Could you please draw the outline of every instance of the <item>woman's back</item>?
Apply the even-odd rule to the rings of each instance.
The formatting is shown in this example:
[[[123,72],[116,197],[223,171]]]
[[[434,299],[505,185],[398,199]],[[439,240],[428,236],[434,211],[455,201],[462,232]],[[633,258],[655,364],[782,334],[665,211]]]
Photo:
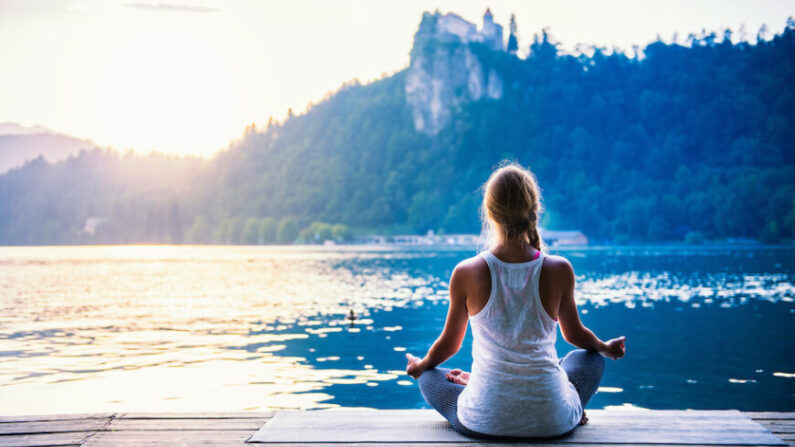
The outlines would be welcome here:
[[[563,258],[552,256],[545,259],[538,224],[542,207],[539,187],[531,173],[517,164],[508,164],[494,171],[484,186],[482,213],[484,229],[492,250],[458,264],[451,275],[449,308],[443,331],[422,359],[407,353],[407,374],[419,380],[420,390],[427,402],[448,420],[453,428],[469,436],[547,437],[564,434],[580,423],[586,423],[583,408],[598,389],[605,363],[599,352],[614,359],[624,356],[624,336],[603,342],[580,321],[574,297],[575,278],[572,266]],[[466,334],[468,322],[471,322],[473,337],[473,362],[471,374],[459,369],[436,368],[459,351]],[[556,318],[560,320],[562,334],[566,340],[580,349],[569,352],[559,363],[555,352]]]
[[[554,436],[567,432],[576,426],[582,415],[579,397],[559,364],[555,350],[556,324],[544,308],[539,292],[539,280],[544,261],[544,255],[537,251],[537,258],[529,262],[515,263],[503,262],[490,252],[480,254],[487,264],[491,279],[491,290],[485,305],[474,315],[470,315],[473,337],[473,365],[469,383],[458,399],[458,417],[467,428],[481,433],[508,436]]]

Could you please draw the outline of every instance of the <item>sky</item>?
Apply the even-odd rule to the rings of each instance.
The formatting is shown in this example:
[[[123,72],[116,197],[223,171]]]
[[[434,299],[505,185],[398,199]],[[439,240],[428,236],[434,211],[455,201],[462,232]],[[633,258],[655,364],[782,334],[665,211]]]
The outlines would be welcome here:
[[[507,27],[511,13],[516,13],[520,48],[526,48],[533,36],[546,26],[567,51],[580,44],[629,49],[635,44],[643,46],[659,36],[667,41],[677,32],[681,41],[691,32],[745,27],[750,40],[763,23],[774,33],[782,31],[788,16],[795,16],[795,0],[718,1],[714,0],[553,0],[429,1],[335,0],[0,0],[0,123],[10,121],[28,126],[37,125],[122,150],[157,151],[178,154],[210,155],[242,136],[245,127],[253,123],[261,127],[272,117],[283,121],[289,107],[298,114],[352,78],[367,82],[408,67],[411,44],[423,11],[454,12],[479,25],[488,6],[498,22]]]

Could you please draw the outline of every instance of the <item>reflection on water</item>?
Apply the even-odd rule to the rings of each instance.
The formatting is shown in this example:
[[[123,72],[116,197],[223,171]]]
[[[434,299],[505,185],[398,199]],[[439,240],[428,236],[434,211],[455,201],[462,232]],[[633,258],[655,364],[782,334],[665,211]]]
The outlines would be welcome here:
[[[348,406],[413,408],[425,406],[413,382],[403,373],[405,351],[421,355],[438,334],[445,317],[447,278],[458,260],[473,255],[475,250],[265,247],[36,247],[0,248],[0,407],[0,414],[149,410],[156,411],[210,411]],[[639,248],[572,250],[564,252],[578,272],[578,299],[584,321],[604,337],[628,335],[628,358],[609,365],[600,392],[591,403],[595,407],[628,404],[652,408],[729,408],[779,410],[795,410],[794,273],[795,249],[698,249],[643,247]],[[445,366],[465,367],[471,362],[469,337],[462,351]],[[571,349],[559,339],[559,354]],[[357,317],[352,324],[348,317],[352,309]]]

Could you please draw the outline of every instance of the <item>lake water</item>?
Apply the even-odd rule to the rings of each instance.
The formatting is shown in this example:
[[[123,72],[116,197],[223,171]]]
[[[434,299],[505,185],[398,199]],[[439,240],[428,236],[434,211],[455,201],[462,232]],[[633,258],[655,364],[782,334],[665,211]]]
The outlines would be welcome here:
[[[0,414],[114,411],[224,411],[335,407],[426,408],[414,381],[404,374],[406,351],[422,356],[443,325],[447,303],[447,279],[458,261],[475,253],[474,249],[438,249],[351,247],[6,247],[0,248]],[[628,405],[654,409],[675,408],[795,411],[795,248],[739,248],[637,247],[614,249],[574,249],[557,252],[571,259],[577,274],[577,299],[583,321],[603,338],[627,335],[627,357],[608,365],[599,391],[589,408]],[[461,352],[443,366],[467,368],[471,361],[471,337],[469,333]],[[561,356],[571,349],[559,336],[557,348]],[[352,326],[345,318],[352,308],[359,317]]]

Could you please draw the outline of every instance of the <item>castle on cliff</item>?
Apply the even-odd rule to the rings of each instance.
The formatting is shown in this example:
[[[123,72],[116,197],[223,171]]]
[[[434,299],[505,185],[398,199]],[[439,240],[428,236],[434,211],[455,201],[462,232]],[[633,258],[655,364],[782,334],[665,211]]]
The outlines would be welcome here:
[[[503,50],[503,27],[494,22],[493,16],[489,8],[487,9],[483,17],[483,24],[481,30],[478,31],[476,25],[467,21],[458,15],[450,12],[446,14],[442,15],[438,18],[436,31],[438,35],[445,35],[454,36],[459,40],[465,43],[474,42],[478,42],[483,43],[494,50]]]
[[[413,116],[415,130],[433,136],[450,124],[453,114],[464,102],[486,100],[499,100],[503,94],[503,79],[488,59],[481,61],[482,53],[473,50],[474,46],[483,45],[493,51],[504,52],[503,27],[495,23],[491,11],[487,9],[484,15],[482,29],[453,13],[424,13],[414,40],[410,64],[407,70],[404,91]]]

